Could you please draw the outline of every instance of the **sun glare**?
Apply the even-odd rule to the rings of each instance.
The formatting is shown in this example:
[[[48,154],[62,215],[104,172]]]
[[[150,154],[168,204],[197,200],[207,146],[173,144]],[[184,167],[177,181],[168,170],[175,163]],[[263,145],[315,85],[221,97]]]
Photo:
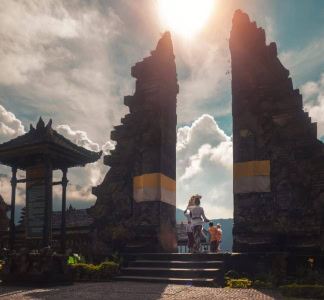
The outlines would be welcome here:
[[[215,0],[159,0],[159,11],[163,24],[166,25],[168,30],[174,31],[183,36],[189,38],[201,30],[207,21],[211,13]]]

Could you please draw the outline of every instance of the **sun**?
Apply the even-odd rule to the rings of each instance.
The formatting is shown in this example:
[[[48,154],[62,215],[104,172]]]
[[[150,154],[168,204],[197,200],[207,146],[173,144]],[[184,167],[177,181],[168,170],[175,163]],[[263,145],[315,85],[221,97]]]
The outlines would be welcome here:
[[[176,32],[184,37],[189,38],[193,37],[196,33],[200,31],[206,23],[212,11],[213,5],[216,0],[158,0],[159,12],[163,25],[166,25],[167,29]]]

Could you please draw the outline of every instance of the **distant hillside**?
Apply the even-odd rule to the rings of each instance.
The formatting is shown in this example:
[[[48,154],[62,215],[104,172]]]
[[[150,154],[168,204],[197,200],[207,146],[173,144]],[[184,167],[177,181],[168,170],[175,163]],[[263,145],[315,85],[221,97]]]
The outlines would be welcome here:
[[[232,243],[233,243],[232,239],[232,235],[233,219],[232,218],[228,219],[214,219],[212,220],[215,226],[218,222],[221,226],[223,233],[221,247],[221,251],[225,251],[227,250],[231,252],[232,250]],[[177,223],[185,222],[186,224],[187,220],[185,216],[183,210],[177,208],[176,211],[176,217]],[[208,225],[206,222],[204,225],[204,229],[208,229]]]

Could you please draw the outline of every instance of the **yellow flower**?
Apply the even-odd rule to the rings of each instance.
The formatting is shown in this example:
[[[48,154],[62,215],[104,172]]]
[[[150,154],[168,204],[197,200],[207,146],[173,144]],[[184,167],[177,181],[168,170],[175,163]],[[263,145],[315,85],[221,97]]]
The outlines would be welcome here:
[[[309,258],[307,261],[311,263],[311,264],[314,263],[314,258]]]

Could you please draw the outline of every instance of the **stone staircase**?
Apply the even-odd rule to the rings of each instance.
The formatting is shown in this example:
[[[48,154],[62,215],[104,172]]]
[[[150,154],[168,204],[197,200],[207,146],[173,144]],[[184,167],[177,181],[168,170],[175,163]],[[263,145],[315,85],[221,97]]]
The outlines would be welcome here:
[[[118,280],[131,281],[164,283],[181,284],[200,286],[213,286],[214,280],[217,284],[221,284],[224,276],[224,262],[222,254],[203,254],[165,253],[146,253],[142,254],[125,254],[125,257],[128,262],[128,266],[122,269],[122,275],[115,278]]]

